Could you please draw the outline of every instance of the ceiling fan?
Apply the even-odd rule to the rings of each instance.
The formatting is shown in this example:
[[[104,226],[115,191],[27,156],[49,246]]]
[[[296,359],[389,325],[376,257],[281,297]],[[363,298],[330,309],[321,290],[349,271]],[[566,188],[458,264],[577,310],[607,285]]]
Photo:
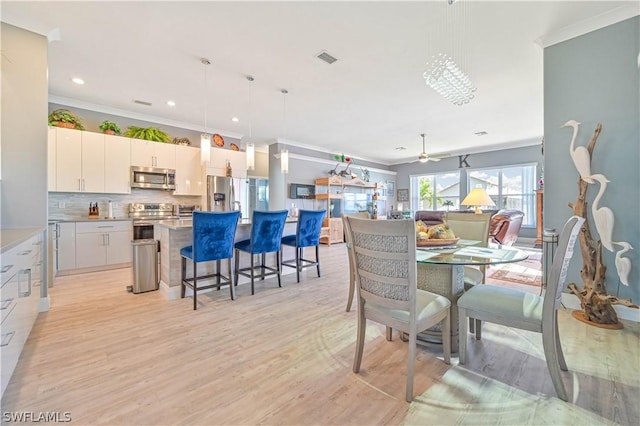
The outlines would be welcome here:
[[[430,156],[426,153],[425,144],[425,135],[423,132],[420,136],[422,137],[423,150],[421,154],[419,155],[418,160],[419,162],[424,163],[428,162],[429,161],[440,161],[441,159],[449,156],[449,154],[444,154],[440,156]]]

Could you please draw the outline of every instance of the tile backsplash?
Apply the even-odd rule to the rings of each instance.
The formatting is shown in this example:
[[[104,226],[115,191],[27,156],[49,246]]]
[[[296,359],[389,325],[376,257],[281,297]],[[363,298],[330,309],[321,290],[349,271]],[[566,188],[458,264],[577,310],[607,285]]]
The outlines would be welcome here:
[[[89,203],[98,203],[101,218],[108,216],[108,200],[112,201],[114,218],[128,218],[128,208],[130,203],[161,203],[184,204],[196,204],[201,205],[201,197],[195,196],[176,196],[168,192],[160,190],[132,189],[131,194],[104,194],[48,192],[48,219],[71,220],[82,220],[88,218],[89,207]]]

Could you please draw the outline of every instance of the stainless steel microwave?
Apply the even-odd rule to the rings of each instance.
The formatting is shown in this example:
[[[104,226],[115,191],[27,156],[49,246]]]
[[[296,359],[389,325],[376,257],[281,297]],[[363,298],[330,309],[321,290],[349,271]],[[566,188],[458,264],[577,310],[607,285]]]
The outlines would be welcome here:
[[[160,189],[170,191],[176,189],[175,184],[175,170],[171,169],[154,168],[150,167],[131,166],[131,188]]]

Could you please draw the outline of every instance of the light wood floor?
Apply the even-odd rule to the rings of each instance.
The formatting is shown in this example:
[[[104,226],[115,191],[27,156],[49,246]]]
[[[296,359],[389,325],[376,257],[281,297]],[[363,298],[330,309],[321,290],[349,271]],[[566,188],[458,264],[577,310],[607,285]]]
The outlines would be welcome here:
[[[382,326],[369,322],[361,374],[351,372],[356,329],[356,312],[345,313],[348,269],[345,245],[321,246],[322,279],[307,269],[302,284],[295,283],[295,273],[284,278],[281,290],[272,279],[258,284],[252,297],[246,285],[239,286],[238,299],[230,302],[227,289],[200,297],[199,311],[192,311],[192,299],[166,301],[159,292],[134,295],[125,290],[131,279],[128,269],[59,278],[51,292],[52,310],[40,314],[2,401],[2,411],[70,412],[73,424],[145,425],[176,424],[360,424],[640,424],[639,326],[628,322],[622,331],[601,330],[576,321],[562,311],[559,325],[570,373],[564,378],[576,401],[568,404],[556,398],[544,361],[540,335],[484,324],[482,341],[469,341],[468,364],[461,368],[455,357],[450,366],[443,363],[439,346],[419,348],[412,405],[404,401],[407,345],[397,338],[387,343]]]

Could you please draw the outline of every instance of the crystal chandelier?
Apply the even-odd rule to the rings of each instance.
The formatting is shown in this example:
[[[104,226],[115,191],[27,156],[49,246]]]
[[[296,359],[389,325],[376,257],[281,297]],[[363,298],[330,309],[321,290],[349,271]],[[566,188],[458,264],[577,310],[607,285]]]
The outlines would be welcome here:
[[[443,53],[438,53],[427,65],[427,69],[423,74],[426,84],[448,100],[454,104],[459,106],[467,103],[474,98],[474,93],[476,89],[473,85],[469,77],[465,74],[451,57]]]
[[[442,25],[438,32],[439,43],[438,48],[451,53],[440,52],[433,54],[423,74],[426,84],[449,101],[458,106],[469,103],[474,97],[476,89],[468,75],[463,71],[463,67],[455,61],[454,57],[460,59],[466,56],[463,51],[466,47],[466,39],[470,26],[470,2],[447,0],[445,5],[443,0],[444,15],[441,21]]]

